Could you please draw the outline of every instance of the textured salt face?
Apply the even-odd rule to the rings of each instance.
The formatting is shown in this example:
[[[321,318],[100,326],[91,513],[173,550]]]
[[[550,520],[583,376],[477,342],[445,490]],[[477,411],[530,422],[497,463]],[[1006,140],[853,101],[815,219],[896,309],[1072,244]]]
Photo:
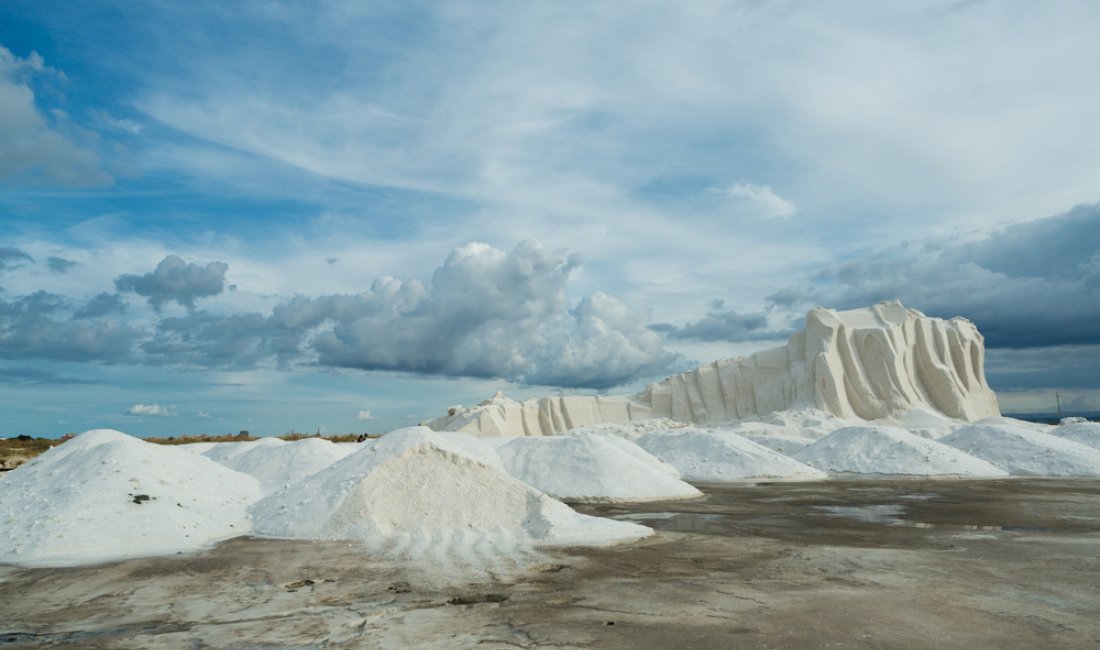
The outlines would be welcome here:
[[[807,313],[805,329],[793,335],[785,346],[756,353],[748,357],[718,361],[649,386],[633,397],[571,396],[513,401],[499,394],[473,408],[453,407],[448,414],[429,423],[432,429],[463,431],[475,436],[530,436],[551,435],[582,427],[663,417],[686,423],[711,424],[772,414],[776,412],[813,408],[843,419],[875,420],[917,411],[969,421],[999,415],[998,404],[984,377],[984,342],[974,325],[961,317],[947,321],[930,317],[895,302],[883,302],[871,308],[841,311],[818,308]],[[929,430],[929,438],[943,432]]]
[[[684,431],[647,434],[638,438],[637,442],[640,447],[676,468],[685,479],[697,481],[737,481],[763,479],[776,480],[818,480],[826,478],[825,474],[772,450],[732,433],[691,429]]]
[[[112,442],[137,440],[128,434],[112,429],[96,429],[86,431],[58,446],[52,448],[28,462],[23,467],[32,467],[42,464],[47,464],[57,462],[71,455],[81,454],[96,446]]]
[[[421,557],[450,562],[478,563],[539,546],[574,544],[600,545],[635,539],[652,532],[644,527],[582,515],[495,468],[472,458],[440,436],[427,431],[394,432],[284,491],[269,496],[252,506],[255,533],[266,536],[307,539],[345,539],[358,541],[373,551],[400,557]]]
[[[600,437],[648,468],[650,472],[664,474],[675,479],[682,478],[679,471],[671,465],[657,458],[639,446],[631,440],[611,433],[601,432],[590,434]],[[579,435],[572,432],[568,432],[573,435]]]
[[[768,448],[779,453],[790,456],[814,442],[812,439],[772,433],[757,433],[753,434],[743,433],[738,434],[754,443]]]
[[[222,463],[231,469],[250,475],[258,480],[264,493],[270,493],[317,472],[355,451],[353,447],[336,445],[326,440],[314,438],[307,438],[281,445],[269,445],[255,446],[242,453],[234,455]]]
[[[514,477],[550,495],[568,502],[585,503],[612,502],[634,502],[694,498],[703,496],[697,489],[670,475],[665,465],[628,441],[620,439],[616,442],[594,434],[543,438],[517,438],[497,450],[505,469]],[[623,449],[628,444],[633,450]]]
[[[217,462],[224,464],[234,458],[258,448],[272,447],[287,444],[287,442],[277,438],[273,438],[267,437],[255,441],[241,442],[231,442],[217,443],[202,453],[206,457]]]
[[[939,440],[939,442],[950,445],[976,457],[982,458],[1015,476],[1100,476],[1100,450],[1068,439],[1022,427],[1000,424],[977,424],[963,427]]]
[[[181,444],[177,446],[180,449],[187,452],[200,455],[208,451],[220,443],[212,442],[195,442],[191,443]]]
[[[259,498],[259,485],[253,478],[228,469],[208,459],[172,447],[155,445],[115,432],[98,431],[78,436],[10,473],[0,484],[0,561],[30,566],[62,566],[196,550],[215,542],[250,532],[246,507]]]
[[[895,476],[929,476],[991,478],[1008,476],[1006,472],[992,464],[951,447],[895,427],[883,426],[854,426],[843,428],[808,446],[793,455],[795,459],[836,476],[890,477]]]
[[[1049,434],[1068,440],[1086,445],[1091,447],[1100,449],[1100,423],[1083,422],[1061,425],[1048,431]]]

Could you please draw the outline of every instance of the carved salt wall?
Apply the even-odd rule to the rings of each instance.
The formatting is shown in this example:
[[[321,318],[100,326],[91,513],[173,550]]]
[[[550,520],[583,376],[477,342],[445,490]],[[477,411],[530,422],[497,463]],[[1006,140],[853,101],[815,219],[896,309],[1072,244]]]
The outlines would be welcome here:
[[[648,386],[642,393],[631,397],[569,396],[513,401],[499,394],[473,408],[455,407],[445,416],[426,424],[434,429],[463,431],[482,436],[553,435],[582,425],[618,423],[661,417],[702,425],[766,414],[809,405],[842,418],[878,419],[920,407],[962,420],[974,420],[999,415],[998,403],[984,376],[984,340],[970,320],[930,318],[895,301],[843,312],[818,307],[807,314],[805,329],[793,334],[786,345],[744,357],[717,361]]]

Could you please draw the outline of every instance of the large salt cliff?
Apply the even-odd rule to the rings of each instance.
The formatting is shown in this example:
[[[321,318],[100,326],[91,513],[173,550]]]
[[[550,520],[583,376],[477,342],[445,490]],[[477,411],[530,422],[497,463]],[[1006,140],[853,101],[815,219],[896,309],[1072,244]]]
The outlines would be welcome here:
[[[433,429],[462,431],[479,436],[553,435],[579,426],[625,422],[662,417],[689,423],[706,424],[763,415],[799,407],[813,407],[842,418],[876,419],[897,415],[918,407],[968,422],[1000,414],[996,398],[984,379],[984,339],[971,322],[960,317],[949,320],[930,318],[893,300],[867,308],[844,311],[816,308],[807,313],[805,329],[792,335],[786,345],[737,358],[714,362],[650,385],[635,397],[565,396],[513,401],[499,394],[473,408],[453,407],[447,415],[426,424]]]

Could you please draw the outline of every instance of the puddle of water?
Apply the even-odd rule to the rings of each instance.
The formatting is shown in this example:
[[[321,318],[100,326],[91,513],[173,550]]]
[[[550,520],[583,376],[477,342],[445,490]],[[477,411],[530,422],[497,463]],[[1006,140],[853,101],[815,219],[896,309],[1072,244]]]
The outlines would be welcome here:
[[[740,520],[733,516],[724,514],[659,512],[657,513],[636,513],[624,515],[618,515],[612,518],[631,520],[649,524],[660,530],[674,532],[689,532],[711,534],[729,534]]]
[[[865,522],[892,525],[900,525],[908,523],[900,517],[905,510],[905,506],[896,504],[882,504],[880,505],[846,506],[810,506],[814,509],[824,511],[827,516],[850,518]]]
[[[933,493],[919,493],[917,494],[906,494],[900,495],[896,498],[903,500],[918,501],[923,501],[936,499],[940,497],[940,495]]]
[[[614,515],[609,518],[618,520],[635,521],[651,521],[669,519],[683,513],[665,512],[654,512],[652,513],[631,513]]]

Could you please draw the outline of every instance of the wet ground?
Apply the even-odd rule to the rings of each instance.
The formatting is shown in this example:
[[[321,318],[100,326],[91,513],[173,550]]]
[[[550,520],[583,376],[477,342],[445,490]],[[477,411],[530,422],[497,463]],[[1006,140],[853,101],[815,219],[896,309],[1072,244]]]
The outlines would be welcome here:
[[[22,569],[0,566],[0,648],[63,646],[89,648],[803,648],[1100,648],[1100,481],[1006,480],[1002,481],[842,481],[734,486],[700,485],[707,498],[689,502],[579,507],[585,512],[643,522],[659,533],[638,543],[607,549],[557,552],[537,560],[526,575],[493,581],[439,584],[429,566],[400,566],[371,559],[350,545],[238,539],[199,555],[137,560],[73,569]]]

